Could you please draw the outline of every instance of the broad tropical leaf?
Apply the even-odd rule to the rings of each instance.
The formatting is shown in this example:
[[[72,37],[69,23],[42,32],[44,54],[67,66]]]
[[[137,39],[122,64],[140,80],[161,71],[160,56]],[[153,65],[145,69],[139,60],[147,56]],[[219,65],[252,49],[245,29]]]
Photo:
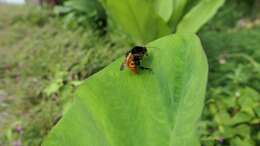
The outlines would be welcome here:
[[[103,0],[103,3],[105,7],[109,14],[117,24],[135,40],[135,42],[142,43],[146,43],[160,37],[165,35],[171,33],[171,32],[167,25],[163,20],[156,12],[153,3],[145,0]]]
[[[195,33],[217,12],[218,8],[224,4],[225,0],[201,0],[200,2],[187,13],[179,23],[177,27],[177,32],[185,33],[187,32],[191,33]]]
[[[77,97],[74,103],[69,110],[51,132],[43,145],[46,146],[192,146],[199,146],[199,142],[196,135],[196,124],[202,111],[207,77],[207,61],[199,40],[197,36],[193,34],[178,34],[167,36],[148,44],[150,47],[148,51],[149,55],[144,60],[143,65],[152,68],[152,71],[141,71],[136,75],[127,70],[123,71],[118,71],[123,58],[119,59],[98,73],[86,80],[77,91]]]
[[[173,0],[155,0],[155,7],[156,11],[162,19],[166,22],[168,22],[171,17],[173,10]]]
[[[172,0],[173,2],[173,12],[169,23],[172,29],[175,30],[176,28],[176,24],[177,26],[178,22],[180,19],[184,14],[184,10],[188,2],[188,0]]]

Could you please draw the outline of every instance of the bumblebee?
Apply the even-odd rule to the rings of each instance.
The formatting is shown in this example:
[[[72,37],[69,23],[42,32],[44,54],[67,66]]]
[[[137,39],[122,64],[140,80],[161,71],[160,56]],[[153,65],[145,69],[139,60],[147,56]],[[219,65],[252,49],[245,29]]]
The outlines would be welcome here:
[[[145,55],[149,55],[147,53],[147,48],[145,47],[140,46],[136,46],[131,49],[131,50],[126,53],[125,58],[125,59],[121,65],[120,70],[122,70],[126,67],[131,71],[136,74],[136,72],[137,74],[139,69],[146,70],[152,70],[149,68],[141,66],[141,62],[143,59]]]

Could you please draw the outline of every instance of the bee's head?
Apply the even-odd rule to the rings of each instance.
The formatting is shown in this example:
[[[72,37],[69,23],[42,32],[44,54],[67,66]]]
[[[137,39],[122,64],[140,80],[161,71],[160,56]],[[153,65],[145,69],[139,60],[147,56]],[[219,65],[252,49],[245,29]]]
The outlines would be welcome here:
[[[136,46],[132,48],[131,53],[134,54],[143,54],[143,55],[147,53],[147,51],[146,47],[138,46]]]

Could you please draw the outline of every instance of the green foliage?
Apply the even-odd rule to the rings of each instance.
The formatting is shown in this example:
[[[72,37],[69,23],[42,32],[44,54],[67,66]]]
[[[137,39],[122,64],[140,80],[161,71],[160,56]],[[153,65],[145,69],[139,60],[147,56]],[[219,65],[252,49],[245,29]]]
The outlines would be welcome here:
[[[128,71],[120,72],[119,67],[122,61],[122,58],[116,61],[103,70],[84,82],[78,90],[75,102],[71,108],[53,130],[45,142],[45,146],[87,145],[91,144],[97,146],[101,145],[120,146],[138,146],[142,145],[157,146],[175,145],[182,146],[199,145],[196,134],[196,125],[197,121],[200,116],[203,104],[207,77],[207,61],[199,40],[194,34],[178,34],[165,37],[148,44],[148,46],[156,47],[149,49],[149,55],[144,63],[152,68],[152,72],[141,72],[137,76]],[[175,57],[172,58],[173,53]]]
[[[171,18],[169,22],[170,26],[172,26],[174,30],[176,29],[176,25],[177,25],[181,18],[184,14],[184,10],[187,4],[189,3],[188,0],[172,0],[173,2],[173,12]]]
[[[104,9],[98,0],[68,0],[70,1],[65,1],[63,5],[54,7],[54,13],[58,15],[64,16],[64,24],[65,28],[71,29],[75,29],[79,26],[84,27],[91,25],[92,25],[93,28],[98,29],[103,29],[106,25],[106,14]]]
[[[13,145],[13,142],[20,142],[24,145],[33,146],[39,145],[50,130],[71,105],[76,87],[82,83],[82,80],[101,69],[113,60],[124,53],[129,46],[129,41],[126,36],[112,32],[108,32],[107,35],[102,37],[93,32],[87,24],[83,30],[80,26],[75,25],[76,29],[70,30],[62,28],[63,22],[60,18],[56,18],[49,10],[36,8],[12,7],[0,5],[0,107],[0,145]],[[259,122],[260,108],[256,106],[257,102],[251,104],[260,95],[260,75],[257,67],[260,62],[260,53],[259,49],[260,35],[259,25],[254,26],[247,29],[239,26],[240,20],[249,19],[249,25],[252,20],[252,4],[253,0],[228,0],[213,19],[202,30],[199,34],[209,60],[209,81],[206,99],[206,105],[202,116],[202,120],[200,128],[201,138],[200,140],[203,146],[218,146],[229,145],[233,146],[242,145],[242,146],[251,145],[258,146],[260,142]],[[189,0],[187,7],[185,7],[184,13],[189,12],[196,3],[195,0]],[[23,131],[20,133],[15,129],[21,127]],[[252,108],[247,105],[253,105],[253,110],[254,114],[252,114]],[[52,88],[52,92],[45,92]]]
[[[114,0],[101,0],[102,3],[106,10],[106,11],[116,24],[124,31],[130,35],[133,40],[137,43],[143,44],[161,37],[176,31],[185,32],[191,32],[196,33],[201,27],[204,24],[215,14],[217,10],[224,2],[224,0],[204,0],[193,2],[195,1],[183,0]],[[95,22],[93,26],[97,26],[97,28],[102,28],[106,27],[107,20],[105,11],[101,5],[98,0],[70,0],[65,2],[63,6],[57,6],[54,11],[58,14],[66,14],[64,21],[65,27],[70,28],[76,28],[80,24],[84,24],[90,22],[94,21],[88,18],[94,18]]]
[[[93,13],[99,13],[99,10],[103,8],[102,7],[100,3],[99,4],[98,0],[69,0],[71,1],[66,1],[65,4],[65,6],[71,6],[71,8],[78,10],[82,12],[84,12],[88,15],[91,15]]]
[[[201,26],[207,22],[216,12],[219,7],[224,4],[224,0],[202,0],[202,1],[191,9],[178,24],[177,27],[177,32],[184,33],[186,32],[195,33],[199,30]]]
[[[203,119],[201,123],[201,131],[202,135],[201,140],[204,146],[220,145],[241,146],[255,146],[259,145],[260,140],[257,136],[259,132],[260,116],[259,118],[260,94],[260,52],[259,48],[260,34],[260,28],[255,28],[251,30],[245,29],[240,30],[238,29],[233,29],[232,31],[219,33],[218,31],[209,31],[201,33],[200,35],[204,43],[209,60],[210,68],[208,91],[206,101],[206,106],[203,115]]]
[[[205,23],[215,14],[217,10],[224,2],[224,0],[213,0],[215,1],[207,0],[202,0],[197,3],[190,11],[185,11],[188,6],[190,7],[195,2],[184,0],[167,0],[163,1],[153,0],[103,0],[103,4],[111,17],[115,22],[137,42],[143,44],[165,35],[174,32],[178,25],[178,31],[183,32],[191,32],[196,33],[204,23]],[[183,16],[185,16],[183,20],[182,19]]]
[[[170,30],[162,18],[161,19],[154,10],[155,9],[153,4],[151,1],[141,0],[105,0],[104,3],[105,7],[110,15],[117,24],[126,32],[130,34],[130,35],[136,42],[141,43],[148,42],[155,39],[170,33]]]
[[[252,0],[229,0],[224,3],[226,4],[222,6],[219,11],[213,18],[209,23],[209,25],[207,25],[201,29],[206,31],[209,30],[215,30],[230,31],[230,30],[238,25],[238,21],[244,18],[251,18],[253,13],[252,10],[253,10],[252,5]]]
[[[22,145],[31,146],[36,146],[41,144],[43,138],[51,128],[67,110],[74,96],[75,89],[81,82],[81,80],[91,75],[101,69],[117,57],[125,52],[124,48],[128,48],[129,42],[123,34],[111,33],[101,38],[90,26],[85,26],[84,30],[80,28],[76,30],[72,31],[62,28],[62,19],[53,16],[49,10],[42,8],[4,6],[0,6],[1,19],[0,36],[0,116],[0,145],[13,145],[13,142],[20,141]],[[22,133],[15,130],[17,124],[22,128]]]
[[[173,11],[173,0],[156,0],[155,3],[155,9],[159,16],[166,22],[170,19]]]

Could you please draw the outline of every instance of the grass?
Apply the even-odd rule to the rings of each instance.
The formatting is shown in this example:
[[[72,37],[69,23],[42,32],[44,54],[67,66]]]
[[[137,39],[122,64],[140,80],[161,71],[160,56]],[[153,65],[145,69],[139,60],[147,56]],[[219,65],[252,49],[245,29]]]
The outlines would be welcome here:
[[[39,145],[43,138],[60,117],[67,105],[67,101],[72,99],[72,94],[76,86],[84,79],[101,69],[120,55],[124,53],[129,44],[126,37],[120,34],[112,33],[102,37],[96,32],[87,27],[71,31],[63,28],[63,21],[55,16],[48,10],[37,8],[32,8],[5,6],[1,6],[0,27],[0,38],[5,38],[0,40],[0,94],[1,100],[0,109],[1,115],[0,131],[6,131],[0,134],[0,145],[6,145],[21,141],[25,145]],[[17,126],[22,128],[22,133],[15,130]]]
[[[252,2],[232,1],[234,2],[228,1],[226,4],[208,25],[199,33],[209,61],[209,78],[206,99],[206,104],[203,113],[200,128],[202,144],[206,146],[255,146],[260,144],[260,117],[259,113],[260,103],[260,47],[259,43],[260,39],[260,26],[256,24],[258,20],[252,12]]]
[[[260,57],[259,43],[260,39],[260,28],[256,28],[252,29],[244,29],[234,30],[230,32],[224,32],[220,33],[215,31],[208,31],[201,34],[208,57],[209,61],[210,70],[207,94],[206,105],[203,115],[203,119],[201,123],[202,140],[205,145],[230,145],[235,146],[252,145],[259,145],[260,139],[259,134],[260,126],[259,128],[260,118],[259,114],[260,100],[260,63],[259,65]]]
[[[88,25],[71,30],[64,28],[64,23],[63,19],[56,16],[50,10],[37,8],[5,6],[0,5],[0,66],[0,131],[5,131],[0,133],[0,145],[9,145],[22,143],[23,145],[30,146],[40,145],[44,137],[59,119],[69,106],[69,101],[73,100],[73,91],[81,82],[81,81],[104,67],[126,51],[130,44],[130,42],[126,36],[122,34],[114,32],[108,32],[106,36],[101,36]],[[259,67],[260,55],[260,26],[256,23],[258,19],[254,19],[251,13],[252,2],[246,1],[233,0],[227,2],[217,15],[207,24],[199,34],[208,57],[210,70],[206,104],[200,124],[201,140],[203,145],[207,146],[220,145],[244,146],[251,145],[260,145],[260,104],[260,71]]]

